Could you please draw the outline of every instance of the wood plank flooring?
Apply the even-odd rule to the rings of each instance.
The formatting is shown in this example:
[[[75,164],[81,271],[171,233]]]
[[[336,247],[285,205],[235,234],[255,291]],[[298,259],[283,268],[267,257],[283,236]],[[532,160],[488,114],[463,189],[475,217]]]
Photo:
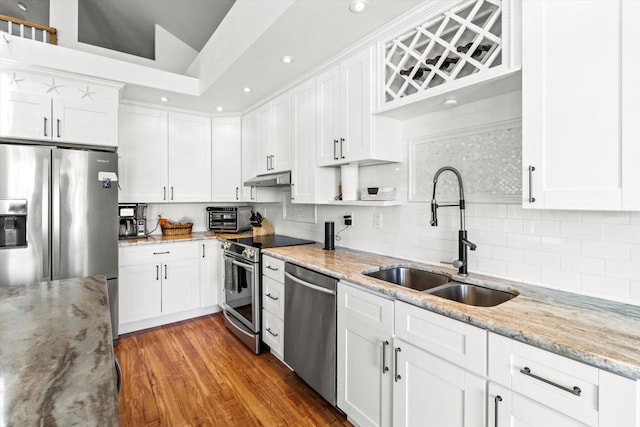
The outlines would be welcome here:
[[[271,354],[267,353],[256,356],[225,328],[222,314],[212,315],[122,336],[115,350],[123,370],[123,386],[119,400],[121,426],[352,426],[342,415]]]

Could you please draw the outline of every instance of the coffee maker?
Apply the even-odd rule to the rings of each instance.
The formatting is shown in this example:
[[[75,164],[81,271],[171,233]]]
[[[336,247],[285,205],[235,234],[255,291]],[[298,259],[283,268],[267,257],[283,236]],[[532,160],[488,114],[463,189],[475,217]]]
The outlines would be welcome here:
[[[119,239],[146,237],[147,233],[146,226],[146,214],[147,204],[118,204],[119,220]]]

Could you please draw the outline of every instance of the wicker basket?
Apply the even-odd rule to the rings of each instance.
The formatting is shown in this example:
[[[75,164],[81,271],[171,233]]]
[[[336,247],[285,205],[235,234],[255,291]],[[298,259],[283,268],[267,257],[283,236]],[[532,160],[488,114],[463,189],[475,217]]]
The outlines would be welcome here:
[[[171,236],[190,235],[192,230],[193,223],[186,223],[182,224],[161,224],[161,228],[163,236]]]

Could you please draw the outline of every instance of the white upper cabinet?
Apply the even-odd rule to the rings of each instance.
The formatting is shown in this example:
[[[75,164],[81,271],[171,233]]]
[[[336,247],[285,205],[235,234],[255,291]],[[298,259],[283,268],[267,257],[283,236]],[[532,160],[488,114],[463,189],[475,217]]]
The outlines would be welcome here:
[[[65,75],[50,74],[4,66],[0,78],[0,133],[1,137],[101,146],[118,146],[118,107],[120,86],[104,82],[71,78]]]
[[[319,166],[329,166],[355,162],[365,164],[400,161],[401,152],[399,148],[400,134],[400,123],[387,117],[372,116],[372,99],[374,99],[374,91],[372,84],[376,76],[373,65],[373,48],[369,47],[353,55],[336,66],[321,74],[316,78],[317,96],[317,161]]]
[[[239,201],[241,197],[242,179],[241,167],[242,165],[241,128],[241,121],[240,117],[228,117],[226,118],[216,118],[212,119],[212,151],[211,170],[212,178],[211,187],[212,189],[211,200],[218,202],[232,202]]]
[[[256,110],[256,118],[258,153],[256,168],[257,175],[286,171],[291,169],[292,141],[292,124],[291,93],[287,92]]]
[[[171,112],[151,108],[123,105],[120,109],[120,141],[119,156],[121,177],[120,186],[122,190],[119,197],[119,202],[208,202],[211,196],[211,121],[209,117]]]
[[[523,88],[523,206],[535,208],[598,210],[640,210],[640,147],[637,142],[640,131],[637,118],[640,111],[638,77],[640,70],[640,31],[636,22],[640,15],[640,8],[634,1],[524,1],[523,3]],[[604,55],[608,60],[599,66],[594,67],[593,55]],[[592,37],[596,27],[598,36]]]
[[[517,72],[520,68],[520,0],[465,0],[467,1],[425,2],[412,14],[397,24],[395,30],[379,44],[381,74],[376,81],[380,91],[378,112],[392,117],[407,118],[442,109],[442,101],[448,98],[454,98],[463,104],[519,89],[520,79]]]

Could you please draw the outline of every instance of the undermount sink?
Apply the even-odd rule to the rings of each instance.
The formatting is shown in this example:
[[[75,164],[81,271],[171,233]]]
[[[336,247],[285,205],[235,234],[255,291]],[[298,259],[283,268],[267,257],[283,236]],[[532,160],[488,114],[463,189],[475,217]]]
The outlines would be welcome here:
[[[420,291],[428,290],[445,284],[451,281],[449,277],[439,274],[408,267],[392,267],[362,274],[389,282],[405,287]]]
[[[492,307],[498,305],[515,298],[518,294],[488,288],[476,285],[457,282],[452,281],[448,276],[443,275],[409,267],[391,267],[369,272],[363,272],[364,275],[372,277],[412,289],[468,305],[483,307]]]
[[[436,296],[469,305],[484,307],[492,307],[510,300],[516,297],[517,295],[509,292],[501,291],[470,284],[458,283],[453,283],[435,290],[429,293]]]

